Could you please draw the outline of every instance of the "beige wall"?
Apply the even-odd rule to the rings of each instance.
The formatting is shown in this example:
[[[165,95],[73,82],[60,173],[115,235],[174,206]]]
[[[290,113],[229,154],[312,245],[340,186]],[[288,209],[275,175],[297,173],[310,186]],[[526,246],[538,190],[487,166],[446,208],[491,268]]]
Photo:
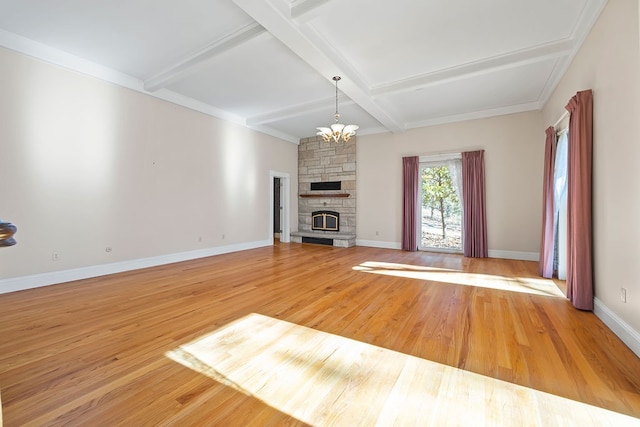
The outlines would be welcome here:
[[[636,331],[640,331],[640,264],[637,259],[640,252],[640,199],[637,192],[640,187],[640,108],[640,59],[638,41],[638,2],[634,0],[611,0],[607,5],[543,112],[546,124],[552,124],[559,117],[568,101],[577,91],[592,88],[594,97],[593,196],[595,297]],[[627,303],[622,303],[620,297],[620,287],[627,288]]]
[[[544,149],[544,126],[539,112],[531,112],[416,129],[400,134],[380,134],[357,137],[357,176],[358,198],[357,212],[358,240],[363,243],[399,248],[401,239],[402,195],[402,157],[410,155],[425,155],[456,151],[485,150],[488,241],[489,250],[496,256],[537,257],[540,242],[542,172]]]
[[[205,249],[269,241],[270,169],[291,175],[292,224],[297,224],[297,146],[203,114],[133,91],[56,67],[4,49],[0,51],[0,218],[17,224],[17,246],[0,249],[0,279],[180,253]],[[59,261],[51,260],[54,252],[59,254]]]

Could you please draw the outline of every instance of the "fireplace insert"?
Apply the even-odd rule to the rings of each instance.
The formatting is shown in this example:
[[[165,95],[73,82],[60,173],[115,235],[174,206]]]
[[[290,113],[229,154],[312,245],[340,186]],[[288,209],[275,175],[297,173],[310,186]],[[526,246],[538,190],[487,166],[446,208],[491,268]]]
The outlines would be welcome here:
[[[339,231],[339,219],[340,215],[339,212],[331,211],[324,211],[318,211],[312,212],[312,230],[323,231]]]

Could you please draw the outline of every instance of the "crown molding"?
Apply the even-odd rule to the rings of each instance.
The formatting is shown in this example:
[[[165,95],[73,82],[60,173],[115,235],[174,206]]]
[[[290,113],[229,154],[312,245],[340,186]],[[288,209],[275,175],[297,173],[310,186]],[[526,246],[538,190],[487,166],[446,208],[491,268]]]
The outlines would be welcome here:
[[[142,81],[134,77],[71,54],[13,33],[8,32],[4,30],[0,30],[0,46],[31,57],[41,61],[49,63],[74,72],[91,76],[127,88],[138,91],[144,91]]]
[[[76,73],[89,76],[157,98],[183,107],[269,135],[294,144],[299,144],[299,138],[264,126],[248,126],[245,118],[239,116],[194,99],[166,89],[160,89],[153,92],[146,91],[141,80],[76,56],[4,30],[0,30],[0,46],[13,51]]]
[[[540,101],[503,107],[461,114],[447,116],[429,119],[422,121],[407,123],[407,127],[410,129],[451,123],[463,121],[480,119],[503,115],[532,111],[541,110],[542,106]]]
[[[573,43],[573,48],[569,54],[563,58],[559,58],[557,63],[540,96],[540,101],[543,106],[545,105],[555,90],[571,64],[608,2],[607,0],[596,0],[586,3],[575,26],[572,31],[570,38]]]

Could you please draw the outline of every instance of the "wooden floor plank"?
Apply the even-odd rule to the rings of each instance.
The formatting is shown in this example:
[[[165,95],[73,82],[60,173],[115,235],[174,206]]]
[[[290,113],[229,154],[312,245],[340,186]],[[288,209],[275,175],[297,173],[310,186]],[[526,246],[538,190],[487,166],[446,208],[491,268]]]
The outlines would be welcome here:
[[[347,249],[295,244],[278,244],[269,247],[7,294],[0,295],[0,381],[4,426],[81,424],[124,425],[306,425],[305,421],[250,395],[179,364],[166,355],[183,345],[215,332],[254,313],[420,359],[484,376],[488,384],[495,379],[640,418],[640,361],[595,315],[574,309],[564,298],[517,292],[512,289],[553,286],[552,282],[538,282],[536,262],[490,259],[467,259],[462,256],[358,247]],[[440,382],[419,369],[420,363],[406,362],[406,366],[387,366],[383,360],[393,358],[382,350],[381,359],[346,389],[320,365],[314,368],[327,388],[322,401],[305,403],[296,396],[310,384],[302,380],[281,386],[267,377],[263,386],[272,394],[281,394],[292,408],[307,405],[302,413],[325,420],[327,424],[343,424],[352,414],[336,396],[365,396],[362,405],[381,401],[359,419],[363,426],[398,418],[396,402],[419,383],[425,387],[421,393],[443,393],[456,382]],[[253,349],[250,341],[238,344],[230,358],[245,350],[267,354],[271,345],[287,354],[287,338],[283,337]],[[469,398],[470,407],[482,412],[481,404],[506,397],[482,391],[486,386]],[[548,402],[525,394],[532,402],[531,417],[539,417]],[[355,369],[356,362],[337,352],[344,364]],[[443,408],[433,407],[428,418],[433,422]],[[492,283],[512,290],[481,287]]]

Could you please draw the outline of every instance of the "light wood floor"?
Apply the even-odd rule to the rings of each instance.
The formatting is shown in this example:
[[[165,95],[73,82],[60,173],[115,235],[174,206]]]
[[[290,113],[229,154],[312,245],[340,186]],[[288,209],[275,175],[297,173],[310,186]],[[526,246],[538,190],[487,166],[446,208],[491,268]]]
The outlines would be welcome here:
[[[296,412],[277,407],[269,400],[215,375],[206,375],[168,356],[257,314],[268,322],[284,323],[362,343],[366,348],[403,353],[399,357],[424,359],[424,363],[454,368],[640,418],[640,360],[591,313],[575,310],[551,285],[537,277],[537,263],[491,259],[477,260],[454,255],[416,253],[360,247],[344,249],[310,245],[280,244],[270,247],[9,294],[0,295],[0,386],[5,426],[42,425],[305,425],[305,420]],[[272,394],[291,394],[294,384],[283,380],[280,388],[269,385]],[[327,424],[341,424],[330,407],[324,407],[321,419]],[[240,351],[231,345],[225,353],[232,359]],[[363,412],[362,424],[374,423]],[[254,354],[262,354],[257,340]]]

